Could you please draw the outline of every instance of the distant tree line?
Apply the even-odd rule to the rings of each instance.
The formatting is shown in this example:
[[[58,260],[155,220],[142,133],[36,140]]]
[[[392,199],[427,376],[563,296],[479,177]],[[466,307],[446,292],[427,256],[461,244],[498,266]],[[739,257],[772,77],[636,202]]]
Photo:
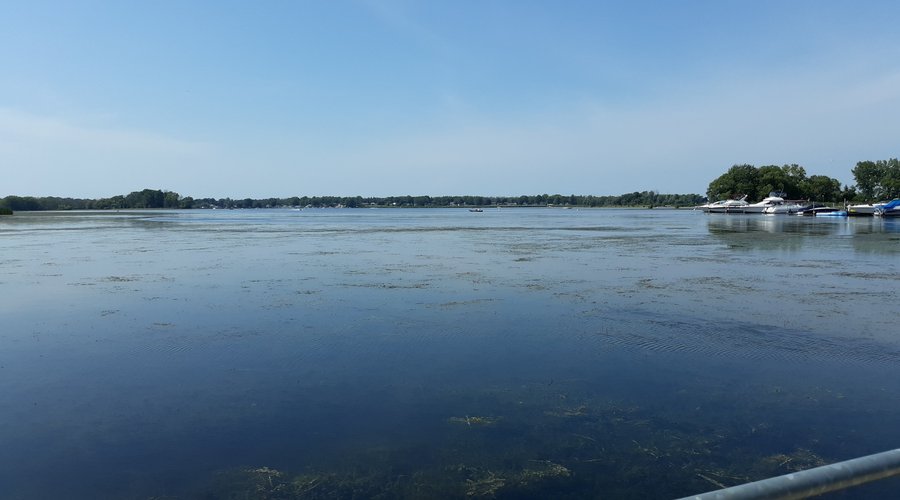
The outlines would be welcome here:
[[[168,191],[145,189],[125,195],[118,195],[110,198],[90,199],[55,197],[10,196],[0,199],[0,207],[6,208],[16,211],[65,210],[104,209],[157,208],[191,208],[193,201],[190,197],[182,198],[176,193]]]
[[[702,202],[704,198],[697,194],[662,194],[651,191],[636,192],[615,196],[571,195],[552,194],[509,196],[412,196],[366,197],[313,196],[253,199],[249,198],[239,199],[223,198],[219,199],[183,197],[176,192],[145,189],[128,194],[98,199],[85,199],[50,197],[8,196],[0,200],[0,208],[6,208],[16,211],[106,209],[181,209],[204,208],[237,209],[289,207],[312,207],[316,208],[337,207],[357,208],[362,207],[457,207],[522,206],[619,207],[693,206]]]
[[[852,170],[856,182],[855,186],[842,185],[837,179],[822,175],[807,175],[804,167],[795,164],[779,166],[769,165],[758,167],[748,164],[734,165],[726,172],[711,182],[708,187],[707,195],[710,200],[736,198],[746,195],[751,200],[761,200],[771,192],[784,192],[787,198],[829,202],[850,201],[873,201],[900,197],[900,163],[896,158],[884,161],[860,161]]]
[[[699,194],[663,194],[652,191],[635,192],[614,196],[544,194],[513,196],[424,196],[354,197],[326,196],[251,199],[211,198],[197,199],[171,191],[144,189],[129,194],[97,199],[50,197],[10,196],[0,199],[0,211],[78,210],[91,209],[177,209],[210,208],[233,209],[239,208],[324,207],[486,207],[494,206],[641,207],[667,206],[682,207],[697,205],[707,200]],[[821,175],[807,175],[805,168],[796,164],[779,166],[769,165],[758,167],[747,164],[735,165],[710,183],[707,190],[707,198],[713,200],[746,196],[751,200],[760,200],[772,192],[784,192],[788,198],[830,202],[849,201],[876,201],[900,198],[900,160],[893,158],[888,160],[860,161],[852,170],[856,186],[844,186],[836,179]]]

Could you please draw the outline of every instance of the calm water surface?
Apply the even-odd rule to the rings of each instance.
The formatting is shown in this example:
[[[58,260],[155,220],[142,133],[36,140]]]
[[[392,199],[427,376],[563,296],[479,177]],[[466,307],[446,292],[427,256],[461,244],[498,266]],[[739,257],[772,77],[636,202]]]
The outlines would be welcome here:
[[[0,222],[0,498],[566,498],[670,498],[900,447],[900,340],[897,329],[900,282],[900,220],[705,215],[691,211],[518,209],[488,210],[277,210],[17,214]],[[890,481],[838,496],[847,499],[897,492],[900,484]]]

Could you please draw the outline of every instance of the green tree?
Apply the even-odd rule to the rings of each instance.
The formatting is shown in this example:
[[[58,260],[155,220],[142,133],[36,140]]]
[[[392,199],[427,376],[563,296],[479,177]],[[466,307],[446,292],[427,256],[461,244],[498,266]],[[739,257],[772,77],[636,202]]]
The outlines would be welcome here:
[[[882,162],[884,165],[884,173],[882,177],[881,184],[882,191],[881,195],[883,199],[893,199],[900,198],[900,160],[893,158]]]
[[[859,198],[859,194],[855,186],[849,186],[845,185],[842,190],[841,195],[841,200],[854,201]]]
[[[160,190],[143,189],[145,190],[132,192],[124,197],[125,205],[123,208],[163,208],[165,204],[165,194]]]
[[[790,197],[796,197],[801,195],[801,187],[806,180],[806,173],[804,168],[796,164],[780,166],[770,165],[759,167],[758,171],[757,190],[754,194],[754,199],[762,199],[767,196],[771,192],[783,192]]]
[[[164,192],[163,205],[164,208],[180,208],[180,195],[175,192],[168,191]]]
[[[758,169],[752,165],[746,164],[732,166],[727,172],[710,183],[707,191],[707,195],[710,200],[715,200],[727,198],[734,198],[746,195],[753,195],[759,192],[759,173]]]
[[[860,161],[855,166],[852,171],[858,190],[865,199],[872,200],[880,196],[881,186],[881,181],[885,174],[885,169],[884,162]]]
[[[874,201],[892,199],[900,197],[900,160],[892,158],[888,160],[870,161],[859,161],[852,170],[858,190],[864,199],[868,201]]]
[[[40,203],[36,198],[28,196],[27,197],[9,196],[4,199],[4,206],[13,211],[35,211],[43,209]]]
[[[810,200],[836,202],[841,200],[842,190],[840,182],[836,179],[821,175],[813,175],[808,178],[803,187],[804,196]]]
[[[753,199],[763,199],[769,192],[778,191],[784,191],[787,178],[786,174],[779,166],[773,165],[767,165],[758,168],[757,190],[752,195]]]

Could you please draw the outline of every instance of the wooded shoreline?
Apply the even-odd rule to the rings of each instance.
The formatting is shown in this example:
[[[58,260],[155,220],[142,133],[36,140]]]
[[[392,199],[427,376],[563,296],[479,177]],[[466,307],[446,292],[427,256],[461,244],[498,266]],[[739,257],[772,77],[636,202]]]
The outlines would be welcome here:
[[[660,206],[683,207],[696,206],[706,199],[698,194],[661,194],[651,191],[635,192],[617,196],[569,195],[552,194],[511,196],[410,196],[369,197],[323,196],[255,199],[209,198],[196,199],[189,196],[185,197],[170,191],[144,189],[130,194],[98,199],[83,199],[52,197],[31,197],[9,196],[0,200],[0,207],[16,211],[124,209],[203,209],[280,208],[333,208],[396,207],[425,208],[436,207],[537,207],[555,206],[578,207],[647,207]]]
[[[900,197],[900,160],[892,158],[887,160],[858,162],[851,171],[857,184],[844,186],[836,179],[821,175],[807,175],[805,168],[796,164],[755,166],[747,164],[734,165],[725,173],[710,182],[705,196],[697,194],[664,194],[653,191],[633,192],[615,196],[545,194],[510,196],[482,196],[478,195],[444,196],[413,195],[378,197],[346,196],[295,196],[284,198],[204,198],[196,199],[173,191],[146,189],[108,198],[90,199],[59,197],[10,196],[0,199],[0,211],[82,210],[166,208],[171,209],[218,208],[226,209],[247,208],[402,207],[526,207],[549,206],[584,207],[693,207],[708,201],[745,196],[761,200],[770,192],[783,193],[793,198],[832,202],[868,202]]]

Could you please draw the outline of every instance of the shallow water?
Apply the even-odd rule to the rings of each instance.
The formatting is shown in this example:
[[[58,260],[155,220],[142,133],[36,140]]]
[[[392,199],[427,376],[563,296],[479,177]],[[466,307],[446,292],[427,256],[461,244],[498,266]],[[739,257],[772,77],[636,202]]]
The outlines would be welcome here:
[[[449,209],[214,211],[20,214],[0,219],[0,485],[3,498],[244,498],[252,492],[270,497],[553,497],[666,498],[681,496],[897,447],[900,442],[899,342],[896,329],[900,283],[900,221],[703,214],[691,211],[507,209],[478,213]],[[844,497],[900,488],[891,481]]]

